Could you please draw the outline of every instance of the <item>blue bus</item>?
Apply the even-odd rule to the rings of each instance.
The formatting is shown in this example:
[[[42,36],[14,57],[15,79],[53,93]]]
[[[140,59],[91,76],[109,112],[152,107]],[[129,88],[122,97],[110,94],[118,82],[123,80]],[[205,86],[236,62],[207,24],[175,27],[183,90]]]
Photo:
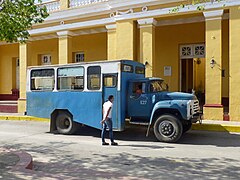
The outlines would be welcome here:
[[[54,65],[30,67],[27,70],[27,115],[45,118],[50,118],[50,132],[57,131],[62,134],[72,134],[76,132],[79,124],[82,124],[99,129],[103,128],[100,123],[102,116],[102,105],[107,99],[110,94],[115,97],[112,113],[113,127],[114,130],[121,131],[125,129],[125,122],[127,118],[130,119],[130,123],[136,123],[148,125],[148,129],[154,124],[154,133],[158,140],[166,142],[176,142],[186,130],[190,128],[192,123],[199,117],[199,105],[195,95],[184,93],[170,93],[162,78],[145,78],[145,66],[138,62],[130,60],[117,60],[115,61],[108,61],[86,62],[62,65]],[[137,93],[137,87],[141,87],[141,94]],[[163,126],[166,130],[164,131],[160,130]]]

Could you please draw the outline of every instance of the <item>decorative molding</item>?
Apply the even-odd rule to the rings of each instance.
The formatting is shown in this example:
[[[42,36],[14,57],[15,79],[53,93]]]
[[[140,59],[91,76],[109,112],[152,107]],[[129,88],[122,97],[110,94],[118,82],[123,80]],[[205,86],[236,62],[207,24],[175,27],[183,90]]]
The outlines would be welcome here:
[[[205,44],[190,44],[188,45],[181,45],[180,48],[180,58],[182,59],[197,58],[204,58],[205,56]]]
[[[116,15],[124,15],[133,13],[133,9],[129,9],[129,10],[121,12],[122,11],[116,11]]]
[[[148,11],[148,7],[147,6],[143,6],[142,8],[142,12],[144,12]]]
[[[52,1],[41,4],[41,5],[45,5],[47,9],[47,12],[51,13],[49,12],[59,11],[60,9],[60,1],[59,0],[57,1]]]
[[[222,10],[214,10],[216,11],[211,11],[203,12],[203,14],[206,20],[219,20],[220,19],[221,21],[224,11]]]

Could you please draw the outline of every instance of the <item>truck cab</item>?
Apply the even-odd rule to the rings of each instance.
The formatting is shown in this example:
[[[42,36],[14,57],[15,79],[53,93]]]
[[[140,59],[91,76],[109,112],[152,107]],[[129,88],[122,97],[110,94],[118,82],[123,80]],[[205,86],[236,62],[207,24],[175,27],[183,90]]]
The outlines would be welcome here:
[[[130,119],[130,123],[139,124],[144,124],[149,126],[148,131],[151,126],[153,126],[155,135],[158,140],[166,142],[176,142],[181,136],[185,132],[191,128],[192,122],[196,122],[199,116],[199,103],[195,95],[187,93],[175,92],[168,92],[168,86],[163,79],[159,78],[144,78],[142,79],[138,79],[130,80],[129,82],[127,98],[127,114],[126,116]]]

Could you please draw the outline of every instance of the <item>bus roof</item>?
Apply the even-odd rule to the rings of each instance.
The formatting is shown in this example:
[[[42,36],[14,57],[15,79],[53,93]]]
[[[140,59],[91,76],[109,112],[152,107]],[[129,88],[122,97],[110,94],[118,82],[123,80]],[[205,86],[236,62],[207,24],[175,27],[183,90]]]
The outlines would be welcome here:
[[[83,62],[74,63],[62,64],[46,65],[30,66],[28,66],[28,69],[34,68],[47,67],[45,68],[50,67],[55,67],[62,66],[62,67],[66,66],[70,66],[74,65],[72,66],[84,65],[99,64],[112,63],[123,62],[121,63],[128,62],[133,62],[137,64],[145,66],[141,63],[136,61],[130,60],[99,60],[99,61]]]

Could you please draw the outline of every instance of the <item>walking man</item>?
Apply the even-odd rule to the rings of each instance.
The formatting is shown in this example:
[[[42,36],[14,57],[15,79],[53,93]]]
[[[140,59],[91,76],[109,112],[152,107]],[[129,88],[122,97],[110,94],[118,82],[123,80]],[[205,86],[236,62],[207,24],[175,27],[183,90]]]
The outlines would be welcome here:
[[[106,127],[107,128],[108,126],[109,132],[109,137],[111,141],[111,145],[115,146],[118,145],[115,141],[114,143],[113,135],[112,124],[112,110],[114,98],[113,95],[111,95],[108,97],[108,101],[103,104],[103,120],[101,122],[103,126],[102,129],[101,137],[102,139],[102,145],[109,145],[109,143],[105,142]]]

